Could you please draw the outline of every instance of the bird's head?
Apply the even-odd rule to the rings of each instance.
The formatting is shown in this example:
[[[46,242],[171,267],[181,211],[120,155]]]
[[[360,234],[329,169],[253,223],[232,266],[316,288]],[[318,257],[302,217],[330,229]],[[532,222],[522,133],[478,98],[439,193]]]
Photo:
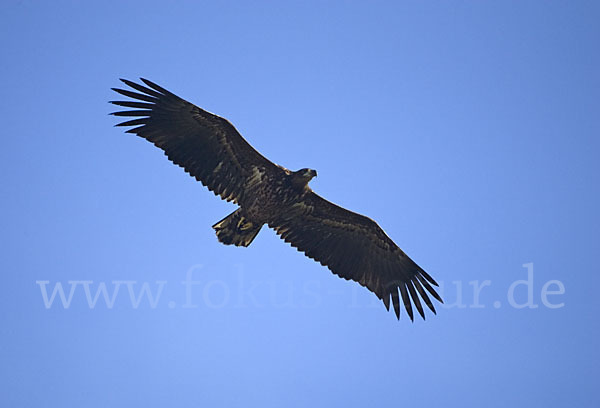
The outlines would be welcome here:
[[[317,176],[317,171],[312,169],[306,168],[304,168],[299,170],[292,173],[294,184],[296,184],[302,186],[307,186],[309,181],[313,178]]]
[[[300,173],[303,178],[307,180],[307,182],[311,180],[313,178],[317,176],[317,171],[313,169],[305,168],[304,168],[300,170],[296,173]]]

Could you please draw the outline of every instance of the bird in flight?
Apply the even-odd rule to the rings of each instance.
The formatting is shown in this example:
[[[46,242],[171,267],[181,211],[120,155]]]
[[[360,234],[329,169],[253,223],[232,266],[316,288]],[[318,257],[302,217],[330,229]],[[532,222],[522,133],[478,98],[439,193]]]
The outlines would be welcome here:
[[[110,101],[115,105],[129,109],[111,113],[128,119],[116,126],[132,127],[125,132],[138,135],[163,150],[167,158],[223,199],[239,205],[237,210],[212,226],[220,243],[248,247],[264,225],[273,229],[284,240],[340,277],[357,282],[375,294],[389,311],[391,300],[396,316],[400,319],[401,300],[410,319],[414,319],[413,304],[423,319],[426,319],[421,300],[435,313],[435,309],[429,295],[443,303],[441,298],[432,286],[438,286],[435,280],[402,251],[372,219],[335,205],[314,193],[307,183],[318,173],[308,168],[292,171],[275,164],[256,151],[227,120],[202,109],[148,80],[142,78],[143,85],[124,79],[120,80],[131,89],[112,88],[115,92],[132,99],[125,101]]]

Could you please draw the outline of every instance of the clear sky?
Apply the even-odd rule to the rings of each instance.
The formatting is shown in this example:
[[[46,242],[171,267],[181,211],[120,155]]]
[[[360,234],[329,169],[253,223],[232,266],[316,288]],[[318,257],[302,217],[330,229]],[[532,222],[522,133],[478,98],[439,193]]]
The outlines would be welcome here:
[[[460,1],[84,2],[9,0],[0,5],[2,148],[0,152],[1,192],[0,405],[15,407],[238,406],[251,407],[378,406],[525,407],[599,407],[598,300],[600,104],[600,5],[593,1]],[[229,119],[252,145],[270,159],[291,169],[309,167],[319,170],[312,189],[332,201],[376,219],[397,244],[439,281],[446,304],[422,321],[396,320],[368,290],[338,278],[264,229],[248,249],[220,245],[210,226],[234,210],[172,164],[152,145],[115,127],[109,103],[119,79],[144,76],[198,105]]]

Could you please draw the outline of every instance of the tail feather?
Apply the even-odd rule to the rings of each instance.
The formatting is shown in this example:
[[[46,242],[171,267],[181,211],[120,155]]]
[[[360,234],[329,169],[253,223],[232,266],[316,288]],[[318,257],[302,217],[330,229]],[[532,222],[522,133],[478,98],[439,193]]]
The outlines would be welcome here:
[[[234,245],[247,247],[254,239],[262,227],[263,224],[256,224],[250,221],[242,214],[240,208],[212,226],[216,233],[218,240],[225,245]]]

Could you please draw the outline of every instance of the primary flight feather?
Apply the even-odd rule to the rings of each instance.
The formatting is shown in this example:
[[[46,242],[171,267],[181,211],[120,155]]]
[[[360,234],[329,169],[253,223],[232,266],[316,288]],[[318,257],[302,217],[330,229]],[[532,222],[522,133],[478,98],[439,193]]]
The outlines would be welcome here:
[[[227,120],[203,110],[150,81],[141,79],[146,86],[122,79],[131,89],[112,88],[115,92],[132,99],[127,101],[111,101],[112,104],[131,109],[111,113],[129,119],[117,125],[133,127],[126,132],[140,136],[164,151],[165,155],[221,198],[236,203],[240,208],[212,226],[219,241],[227,245],[248,246],[265,224],[274,229],[280,237],[342,278],[353,280],[366,287],[382,300],[388,310],[391,302],[398,320],[402,302],[411,320],[413,320],[413,304],[421,316],[425,318],[422,301],[435,313],[435,309],[429,295],[443,302],[432,286],[438,286],[435,280],[405,254],[372,219],[337,206],[316,194],[309,188],[308,183],[318,173],[311,169],[291,171],[268,160],[254,149]]]

